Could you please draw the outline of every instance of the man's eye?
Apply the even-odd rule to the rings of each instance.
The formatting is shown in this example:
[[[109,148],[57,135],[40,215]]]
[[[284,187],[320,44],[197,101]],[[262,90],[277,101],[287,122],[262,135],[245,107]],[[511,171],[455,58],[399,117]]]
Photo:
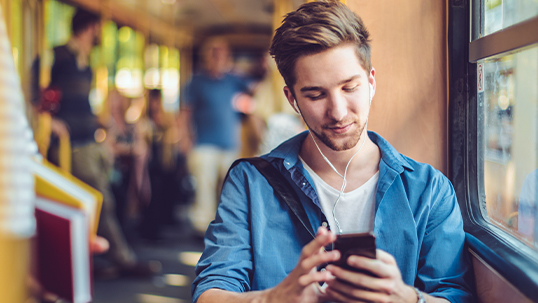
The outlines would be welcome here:
[[[315,96],[310,95],[312,96],[307,96],[308,98],[312,100],[316,100],[321,99],[324,95],[322,94],[318,94],[320,95],[313,95]]]
[[[347,92],[352,92],[356,90],[358,86],[354,86],[352,87],[344,87],[343,90]]]

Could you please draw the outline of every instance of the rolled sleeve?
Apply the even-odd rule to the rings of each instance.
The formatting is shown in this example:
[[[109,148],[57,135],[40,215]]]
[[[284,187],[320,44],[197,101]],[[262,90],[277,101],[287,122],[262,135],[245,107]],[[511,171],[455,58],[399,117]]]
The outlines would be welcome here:
[[[230,171],[229,175],[224,184],[215,220],[209,226],[205,238],[205,249],[196,267],[195,271],[197,276],[192,285],[192,294],[193,302],[197,301],[200,295],[208,289],[214,288],[237,292],[245,292],[250,291],[251,280],[253,267],[250,237],[250,217],[249,204],[247,200],[248,185],[245,185],[246,176],[241,167],[246,164],[241,163]]]
[[[469,257],[465,247],[465,235],[460,210],[453,187],[444,176],[439,179],[438,196],[433,200],[426,230],[420,252],[418,271],[418,284],[422,283],[424,291],[435,297],[441,297],[453,302],[474,302],[469,281],[472,281],[472,269]]]

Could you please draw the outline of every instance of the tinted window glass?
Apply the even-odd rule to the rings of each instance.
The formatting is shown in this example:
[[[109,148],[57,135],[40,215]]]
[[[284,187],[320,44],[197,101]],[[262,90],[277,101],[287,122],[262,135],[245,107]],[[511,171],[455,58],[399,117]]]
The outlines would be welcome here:
[[[485,216],[492,223],[506,230],[532,247],[538,247],[538,201],[537,197],[538,167],[538,45],[526,49],[484,60],[479,63],[478,69],[483,68],[484,85],[483,92],[479,91],[479,110],[484,116],[484,133],[483,137],[484,165]]]

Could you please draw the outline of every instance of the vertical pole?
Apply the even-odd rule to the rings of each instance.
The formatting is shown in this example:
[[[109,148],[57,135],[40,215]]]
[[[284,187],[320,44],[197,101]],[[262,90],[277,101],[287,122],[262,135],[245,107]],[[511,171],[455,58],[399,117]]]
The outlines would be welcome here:
[[[273,28],[273,33],[281,24],[283,20],[285,15],[293,10],[293,5],[291,0],[274,0]],[[273,88],[273,96],[280,96],[283,94],[282,90],[285,85],[284,80],[280,74],[277,69],[272,69],[271,73]],[[286,102],[284,98],[275,98],[274,112],[281,112],[287,107]]]
[[[285,15],[293,10],[293,5],[291,1],[292,0],[274,0],[274,4],[273,25],[273,30],[274,30],[280,26],[282,22]]]

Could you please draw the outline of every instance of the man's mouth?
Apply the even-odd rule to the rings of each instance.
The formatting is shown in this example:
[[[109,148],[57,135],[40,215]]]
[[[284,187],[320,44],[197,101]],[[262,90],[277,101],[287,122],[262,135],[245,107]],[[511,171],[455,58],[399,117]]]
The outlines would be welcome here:
[[[330,130],[333,132],[338,134],[342,134],[346,132],[350,129],[353,124],[354,123],[351,123],[340,126],[330,126],[326,128]]]

